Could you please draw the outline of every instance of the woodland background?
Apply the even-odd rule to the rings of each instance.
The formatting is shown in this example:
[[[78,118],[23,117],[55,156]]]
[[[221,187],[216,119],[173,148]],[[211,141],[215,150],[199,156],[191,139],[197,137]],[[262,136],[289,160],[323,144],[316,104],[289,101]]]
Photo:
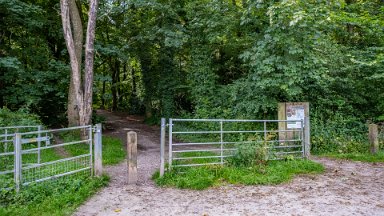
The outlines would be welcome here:
[[[345,137],[358,133],[366,133],[366,122],[383,122],[384,115],[384,1],[379,0],[165,0],[101,0],[99,4],[95,46],[94,109],[99,108],[145,115],[148,122],[159,123],[159,117],[277,119],[277,102],[310,101],[311,117],[314,133],[313,142],[317,137],[324,139],[326,133],[341,134]],[[66,125],[66,107],[70,75],[69,60],[63,36],[59,1],[31,0],[0,0],[0,106],[12,111],[26,112],[38,115],[45,124],[52,127]],[[87,21],[87,0],[78,0],[78,5],[81,9],[83,22]],[[94,122],[99,120],[94,115]]]

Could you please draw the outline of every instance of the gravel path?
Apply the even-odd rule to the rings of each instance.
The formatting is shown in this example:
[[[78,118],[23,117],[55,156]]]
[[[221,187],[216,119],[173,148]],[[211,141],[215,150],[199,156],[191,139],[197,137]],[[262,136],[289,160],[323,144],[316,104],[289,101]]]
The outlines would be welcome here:
[[[229,185],[201,191],[183,190],[171,188],[162,188],[156,187],[150,178],[152,174],[159,166],[159,127],[150,127],[141,123],[140,119],[122,114],[114,114],[104,111],[100,111],[102,115],[106,115],[112,131],[106,131],[107,134],[125,139],[126,130],[134,129],[138,134],[138,163],[139,181],[137,185],[126,185],[126,179],[127,171],[125,162],[118,165],[104,168],[112,178],[109,186],[101,190],[77,210],[75,214],[79,216],[100,215],[126,216],[131,215],[328,215],[384,215],[384,163],[373,164],[318,158],[312,158],[326,166],[326,173],[314,176],[306,175],[299,176],[290,182],[285,184],[274,186],[243,186]]]

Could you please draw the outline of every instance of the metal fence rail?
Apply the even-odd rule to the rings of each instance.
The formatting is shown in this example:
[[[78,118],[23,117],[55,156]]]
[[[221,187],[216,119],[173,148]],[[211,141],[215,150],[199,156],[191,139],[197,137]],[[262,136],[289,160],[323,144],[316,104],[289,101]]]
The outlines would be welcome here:
[[[167,125],[168,127],[168,169],[175,167],[181,167],[222,164],[226,163],[226,159],[233,156],[240,147],[246,145],[258,145],[267,151],[268,159],[270,160],[286,158],[287,156],[295,158],[302,158],[306,156],[310,148],[305,146],[304,131],[304,120],[239,120],[233,119],[229,120],[223,119],[169,119],[168,125],[162,118],[161,127],[161,161],[160,174],[164,174],[165,164],[165,133]],[[287,123],[299,123],[302,128],[278,130],[278,124],[282,122]]]
[[[28,185],[35,182],[39,182],[64,176],[82,172],[88,172],[91,176],[93,173],[93,136],[99,137],[94,144],[97,151],[101,153],[101,124],[95,127],[89,126],[83,126],[59,129],[45,130],[41,130],[41,126],[34,127],[35,131],[26,131],[21,133],[17,132],[23,127],[12,127],[0,128],[4,133],[0,137],[4,138],[0,144],[1,149],[0,154],[1,167],[0,172],[0,181],[5,182],[7,185],[1,184],[0,188],[5,188],[9,189],[15,187],[17,191],[24,185]],[[16,130],[10,134],[9,130]],[[101,160],[101,155],[96,160]]]

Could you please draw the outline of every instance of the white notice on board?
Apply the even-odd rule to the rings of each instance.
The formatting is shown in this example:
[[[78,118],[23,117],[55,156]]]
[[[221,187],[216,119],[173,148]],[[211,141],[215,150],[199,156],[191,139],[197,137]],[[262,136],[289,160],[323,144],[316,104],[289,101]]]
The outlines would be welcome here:
[[[291,105],[286,107],[286,114],[287,120],[298,120],[295,122],[287,122],[287,129],[296,129],[301,128],[301,124],[300,120],[303,120],[305,115],[304,108],[304,106],[298,105]]]

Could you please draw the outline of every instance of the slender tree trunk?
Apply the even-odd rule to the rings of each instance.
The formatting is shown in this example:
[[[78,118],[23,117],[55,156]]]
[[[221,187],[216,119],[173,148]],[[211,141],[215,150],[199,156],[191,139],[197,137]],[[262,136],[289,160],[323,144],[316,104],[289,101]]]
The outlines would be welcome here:
[[[101,107],[103,109],[105,109],[105,98],[104,98],[106,87],[106,82],[104,79],[102,82],[102,91],[101,104],[102,102]],[[105,73],[105,67],[103,64],[103,76],[107,75]]]
[[[84,98],[85,105],[84,116],[83,118],[80,118],[80,124],[83,125],[91,124],[92,118],[92,113],[93,91],[93,87],[94,73],[93,69],[94,65],[94,44],[95,38],[96,22],[97,16],[98,0],[90,0],[89,7],[88,21],[86,42],[85,49],[85,67]]]
[[[135,69],[133,68],[131,69],[132,85],[132,93],[133,97],[136,97],[137,93],[137,87],[135,73]]]
[[[117,59],[115,59],[114,64],[112,68],[112,84],[111,88],[112,94],[112,110],[117,110],[118,106],[118,90],[117,92],[118,84],[118,76],[119,72],[118,71],[120,70],[119,63]]]

